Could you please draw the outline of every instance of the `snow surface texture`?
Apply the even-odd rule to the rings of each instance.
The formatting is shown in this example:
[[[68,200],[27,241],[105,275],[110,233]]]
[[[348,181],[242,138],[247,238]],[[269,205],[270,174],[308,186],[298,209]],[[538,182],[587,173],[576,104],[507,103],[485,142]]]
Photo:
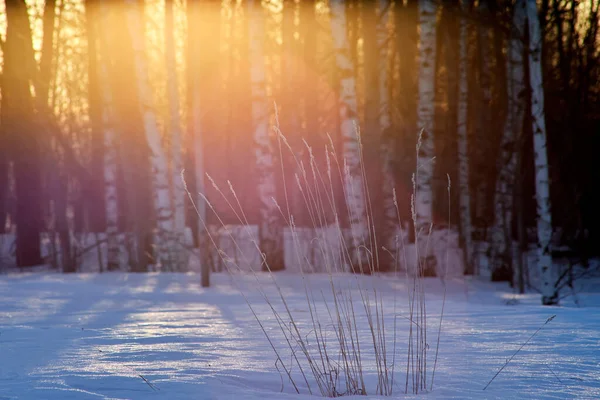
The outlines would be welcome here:
[[[44,273],[36,274],[0,275],[0,399],[303,399],[311,396],[295,394],[292,387],[275,368],[275,356],[234,283],[240,286],[269,330],[276,330],[271,312],[259,293],[257,280],[251,275],[213,274],[211,288],[201,289],[197,274],[90,274],[68,275]],[[600,300],[599,285],[581,288],[578,294],[579,308],[566,298],[562,307],[541,307],[538,294],[513,295],[505,285],[455,279],[447,282],[447,296],[440,348],[433,392],[404,396],[405,365],[407,336],[405,326],[399,322],[395,398],[473,399],[600,399]],[[405,278],[338,275],[334,279],[341,284],[359,281],[369,288],[377,288],[385,304],[391,304],[398,293],[398,314],[407,314]],[[285,272],[276,276],[297,322],[307,324],[309,319],[301,275]],[[429,278],[425,280],[430,326],[428,336],[436,338],[444,287],[439,279]],[[553,314],[557,315],[515,357],[486,390],[481,390],[512,354]],[[306,277],[311,288],[327,292],[330,279],[324,274],[315,274]],[[276,298],[276,291],[268,276],[262,273],[258,278],[267,294]],[[374,365],[365,362],[368,392],[374,392]],[[392,327],[391,313],[385,327]]]

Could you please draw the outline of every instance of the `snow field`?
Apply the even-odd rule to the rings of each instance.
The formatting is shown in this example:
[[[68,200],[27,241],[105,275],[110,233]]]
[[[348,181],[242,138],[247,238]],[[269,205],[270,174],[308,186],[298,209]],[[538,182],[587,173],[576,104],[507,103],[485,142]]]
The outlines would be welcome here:
[[[270,308],[259,293],[261,287],[277,309],[282,309],[276,289],[269,276],[213,274],[211,288],[201,289],[197,274],[90,274],[68,275],[44,273],[0,276],[0,399],[239,399],[310,399],[305,382],[295,379],[302,394],[298,395],[275,365],[276,358],[263,333],[236,287],[241,288],[271,336],[286,357],[282,357],[288,366],[292,365]],[[344,274],[334,276],[336,287],[351,291],[358,298],[357,282],[364,288],[376,289],[384,304],[388,342],[392,336],[394,296],[397,300],[397,332],[394,398],[477,399],[600,399],[600,298],[597,282],[590,281],[579,292],[580,309],[570,305],[568,298],[562,307],[541,307],[538,293],[517,296],[508,291],[505,285],[455,279],[447,282],[447,298],[434,385],[432,392],[416,395],[404,395],[408,333],[407,285],[413,281],[391,276],[359,277]],[[302,275],[286,272],[275,276],[295,319],[310,345],[311,325]],[[438,278],[424,279],[428,317],[428,356],[433,357],[444,287]],[[323,293],[324,299],[315,299],[318,308],[331,299],[328,275],[322,274],[306,275],[307,284],[314,293]],[[366,336],[363,365],[369,398],[374,399],[377,376]],[[554,313],[558,316],[547,325],[518,353],[485,392],[481,390],[512,354]],[[367,337],[368,325],[362,318],[358,324]],[[360,303],[355,306],[359,319],[364,317]],[[296,378],[299,370],[293,366],[292,372]],[[309,383],[314,386],[314,380],[308,373]]]

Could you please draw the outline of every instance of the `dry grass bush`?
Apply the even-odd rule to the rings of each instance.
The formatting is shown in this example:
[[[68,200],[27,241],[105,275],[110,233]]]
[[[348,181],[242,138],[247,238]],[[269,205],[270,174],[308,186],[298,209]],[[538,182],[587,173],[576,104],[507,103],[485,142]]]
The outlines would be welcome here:
[[[353,271],[365,271],[364,265],[357,265],[357,259],[367,263],[368,272],[373,275],[379,270],[377,253],[378,243],[366,179],[360,134],[357,130],[360,153],[359,170],[351,171],[346,161],[336,151],[331,139],[324,150],[325,170],[320,169],[312,148],[304,141],[305,149],[309,156],[308,166],[298,158],[283,134],[275,127],[278,142],[279,158],[292,157],[296,167],[295,182],[284,182],[285,204],[281,205],[271,199],[292,234],[296,249],[300,249],[302,240],[290,209],[288,191],[291,184],[296,184],[313,227],[314,237],[309,241],[324,265],[316,266],[299,250],[295,255],[300,265],[308,317],[296,315],[263,253],[262,257],[270,287],[278,294],[274,297],[267,294],[261,266],[257,265],[250,271],[256,279],[261,297],[271,312],[273,318],[262,319],[242,288],[238,288],[275,354],[275,365],[282,375],[287,378],[295,391],[330,397],[373,394],[387,396],[403,386],[405,392],[418,393],[432,389],[441,329],[441,316],[439,320],[434,360],[429,351],[424,280],[425,258],[418,254],[420,248],[428,248],[428,237],[414,236],[427,242],[425,246],[415,246],[418,273],[409,273],[406,264],[405,248],[397,251],[395,274],[405,274],[407,293],[394,293],[393,300],[382,296],[372,278],[347,273]],[[351,179],[353,175],[362,177],[362,186],[352,190],[360,190],[367,204],[368,237],[349,237],[356,233],[342,229],[340,210],[336,202],[334,181]],[[236,251],[235,258],[219,247],[219,239],[206,230],[209,239],[216,248],[223,265],[231,272],[243,271],[239,263],[248,263],[251,257],[243,252],[230,229],[217,214],[222,230],[231,240]],[[217,186],[211,177],[207,176],[221,198],[230,208],[242,226],[246,227],[255,251],[261,252],[258,238],[250,230],[248,220],[234,188],[230,183],[225,190]],[[310,284],[310,274],[314,271],[324,271],[329,281],[327,292]],[[332,225],[337,232],[339,246],[333,246],[325,233]],[[408,315],[399,315],[397,307],[401,296],[408,300]],[[365,371],[376,371],[376,388],[368,388]],[[399,331],[398,316],[409,321],[405,332]],[[204,196],[207,208],[215,213],[215,206]],[[266,327],[273,319],[276,323],[276,330]],[[406,356],[400,357],[400,343],[406,350]],[[402,371],[406,374],[404,380],[395,379]],[[345,212],[351,213],[353,204],[348,204]],[[398,207],[394,190],[394,201],[399,220]],[[400,236],[396,242],[402,245],[405,239]],[[344,200],[349,198],[344,186]],[[406,341],[401,341],[401,332],[406,336]]]

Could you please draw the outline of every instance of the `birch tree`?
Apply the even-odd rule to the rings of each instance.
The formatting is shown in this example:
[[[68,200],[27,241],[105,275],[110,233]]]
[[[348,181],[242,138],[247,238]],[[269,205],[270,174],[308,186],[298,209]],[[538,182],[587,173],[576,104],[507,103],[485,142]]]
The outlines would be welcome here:
[[[102,23],[98,25],[92,38],[93,42],[89,46],[89,51],[94,51],[93,60],[95,67],[89,70],[95,72],[97,76],[90,76],[95,82],[100,95],[99,109],[101,116],[101,125],[103,136],[102,160],[104,189],[103,193],[104,201],[106,238],[107,242],[107,271],[113,271],[120,270],[124,265],[120,252],[125,248],[125,235],[119,235],[119,212],[117,176],[118,148],[117,133],[115,128],[117,118],[114,111],[114,105],[107,65],[109,61],[108,54],[110,54],[106,36],[100,34],[102,26],[107,26],[110,21],[108,17],[108,8],[104,6],[96,9]],[[86,5],[88,13],[90,7],[94,7],[89,0]],[[103,57],[97,57],[101,50]],[[92,55],[89,60],[92,62]]]
[[[265,69],[263,47],[265,17],[261,3],[257,0],[247,0],[250,55],[251,63],[250,67],[252,95],[252,115],[253,119],[256,161],[259,178],[258,187],[260,206],[259,239],[259,247],[263,257],[263,270],[274,271],[284,269],[283,227],[280,222],[279,211],[274,201],[276,197],[276,190],[274,164],[274,147],[269,134]]]
[[[457,124],[458,132],[458,170],[459,192],[460,225],[464,243],[464,252],[465,272],[473,273],[473,252],[470,187],[467,129],[468,109],[468,79],[467,75],[468,67],[468,24],[467,17],[463,15],[460,20],[459,33],[459,78],[458,91],[459,89]],[[464,14],[468,11],[471,0],[461,0],[461,7]]]
[[[416,240],[421,250],[420,257],[430,256],[425,251],[427,239],[419,240],[420,234],[427,235],[433,220],[432,204],[433,200],[432,179],[434,168],[434,146],[433,137],[435,82],[436,38],[436,8],[434,0],[419,0],[419,7],[419,64],[417,121],[420,131],[418,142],[417,166],[414,179],[415,179],[414,207],[415,217]]]
[[[339,84],[339,101],[340,107],[339,114],[341,127],[342,147],[345,169],[343,182],[350,226],[350,238],[345,238],[347,245],[351,245],[350,254],[351,269],[355,272],[367,272],[369,268],[368,262],[365,252],[360,250],[360,246],[364,245],[369,235],[366,217],[367,210],[366,206],[361,169],[361,148],[360,137],[357,126],[357,102],[354,69],[354,65],[350,56],[350,50],[346,34],[345,2],[341,0],[332,0],[330,4],[330,11],[331,25]]]
[[[495,218],[492,233],[492,269],[497,270],[503,268],[506,264],[511,262],[513,254],[511,227],[512,227],[512,214],[515,191],[515,179],[517,172],[517,161],[518,143],[520,139],[525,108],[524,99],[524,86],[523,41],[526,25],[526,9],[524,0],[518,0],[515,6],[508,45],[507,60],[507,78],[508,106],[506,119],[500,145],[500,150],[498,162],[498,173],[495,190],[494,211]],[[522,278],[519,283],[522,287]]]
[[[85,15],[86,25],[85,29],[87,41],[88,65],[88,93],[89,117],[91,132],[91,153],[90,168],[92,176],[98,177],[87,197],[87,209],[90,220],[90,224],[92,232],[101,232],[106,230],[106,208],[104,196],[105,191],[104,182],[102,178],[104,173],[104,135],[102,110],[104,101],[99,82],[100,76],[98,56],[100,24],[98,22],[99,13],[102,9],[95,0],[85,0]],[[107,76],[105,83],[109,84]]]
[[[117,161],[118,155],[117,148],[116,133],[114,127],[114,116],[112,110],[112,97],[110,91],[110,86],[105,65],[101,65],[99,69],[99,80],[102,91],[102,119],[104,134],[104,189],[104,201],[106,213],[107,259],[107,271],[121,270],[121,249],[124,243],[120,243],[120,238],[118,230],[118,208],[117,175]]]
[[[176,55],[174,33],[175,29],[174,20],[174,0],[166,0],[165,5],[165,46],[167,73],[167,80],[169,104],[169,125],[171,152],[174,226],[174,241],[176,256],[174,261],[176,269],[184,271],[187,267],[187,261],[186,252],[183,245],[185,240],[185,192],[180,174],[183,168],[181,138],[181,123],[179,115],[180,108],[176,61]]]
[[[531,92],[531,111],[534,147],[535,181],[536,200],[538,213],[537,218],[537,240],[538,266],[541,279],[542,305],[555,305],[559,303],[558,293],[554,286],[554,280],[550,248],[552,233],[552,226],[547,145],[547,140],[544,105],[544,89],[542,75],[542,40],[536,1],[532,0],[527,0],[526,7],[529,32],[529,68]]]
[[[126,3],[128,27],[132,42],[134,62],[136,74],[137,94],[143,107],[142,112],[147,143],[150,149],[153,174],[154,203],[157,221],[157,231],[155,237],[155,261],[161,268],[169,269],[173,267],[174,255],[170,253],[174,248],[172,237],[173,226],[169,186],[167,162],[162,146],[160,134],[153,108],[153,95],[148,80],[148,71],[144,51],[144,38],[140,35],[143,32],[139,6],[135,0],[131,0]]]

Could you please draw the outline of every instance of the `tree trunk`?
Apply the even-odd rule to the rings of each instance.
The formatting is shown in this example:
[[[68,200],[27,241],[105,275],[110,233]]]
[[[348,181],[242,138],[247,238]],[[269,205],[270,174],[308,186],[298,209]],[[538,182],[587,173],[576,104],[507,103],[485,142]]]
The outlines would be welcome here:
[[[506,119],[500,145],[494,205],[495,209],[495,218],[491,236],[492,242],[492,265],[493,273],[505,274],[501,271],[510,271],[513,257],[512,225],[515,191],[514,184],[517,171],[517,155],[521,141],[521,137],[525,107],[524,86],[523,40],[526,26],[526,16],[525,1],[519,0],[515,6],[507,56],[507,76],[508,106]]]
[[[407,240],[410,244],[415,242],[415,229],[411,229],[414,223],[411,213],[412,202],[411,195],[411,179],[414,168],[416,156],[415,148],[418,130],[417,126],[418,76],[419,69],[418,64],[419,11],[418,0],[410,0],[404,5],[402,1],[395,1],[395,12],[396,48],[395,55],[398,65],[399,88],[393,102],[399,110],[398,115],[394,121],[394,128],[398,130],[399,137],[394,149],[394,157],[398,166],[394,169],[401,188],[407,188],[399,193],[397,197],[399,211],[402,222],[406,222],[409,228],[407,234]]]
[[[13,154],[17,201],[16,214],[17,233],[16,242],[16,256],[17,266],[24,267],[42,264],[40,246],[40,233],[43,221],[39,195],[41,191],[41,176],[39,139],[37,133],[33,102],[30,90],[30,83],[34,76],[37,67],[30,56],[33,52],[31,31],[25,2],[18,0],[6,0],[6,12],[7,28],[4,52],[2,99],[3,129],[9,140],[8,146]]]
[[[43,40],[40,64],[40,77],[41,85],[36,85],[36,96],[39,96],[44,102],[48,102],[48,96],[52,72],[52,63],[54,56],[54,36],[55,26],[56,4],[56,0],[46,0],[44,5],[43,24]]]
[[[340,78],[339,89],[341,134],[343,143],[342,150],[346,171],[344,171],[344,191],[348,213],[351,237],[346,239],[350,257],[350,267],[353,272],[368,273],[370,269],[368,255],[360,247],[366,245],[369,235],[363,179],[361,167],[361,149],[360,136],[357,130],[357,101],[353,60],[350,57],[350,50],[346,34],[346,24],[345,3],[340,0],[334,0],[330,2],[331,24],[337,68]]]
[[[118,194],[120,223],[120,230],[125,232],[130,268],[132,272],[147,272],[153,256],[151,237],[156,226],[156,219],[152,186],[152,179],[155,175],[152,170],[151,161],[151,153],[144,127],[144,113],[145,107],[141,106],[143,99],[139,97],[138,83],[139,79],[136,70],[136,60],[131,29],[128,19],[129,6],[138,7],[139,3],[128,5],[124,0],[117,6],[112,7],[104,2],[96,2],[102,6],[102,12],[110,23],[105,22],[98,27],[102,32],[102,39],[106,38],[106,47],[107,51],[103,51],[103,66],[107,69],[115,118],[118,144],[117,148],[119,160],[118,169]],[[133,31],[138,36],[143,30]]]
[[[153,175],[154,203],[157,221],[157,231],[155,237],[155,263],[163,269],[174,270],[174,244],[172,238],[173,225],[171,207],[167,162],[162,146],[154,109],[153,95],[148,80],[148,73],[145,56],[144,39],[141,35],[143,31],[139,7],[135,0],[129,0],[126,5],[127,9],[127,22],[132,41],[134,62],[136,74],[137,92],[142,109],[146,139],[151,152],[151,160]]]
[[[5,136],[0,122],[0,234],[4,234],[9,214],[8,203],[9,190],[8,179],[8,169],[9,163],[7,155],[5,153]],[[2,116],[0,116],[0,121],[2,120]],[[1,93],[1,87],[0,89],[0,95]]]
[[[459,77],[458,120],[457,124],[458,130],[458,170],[460,221],[461,231],[463,237],[464,247],[465,274],[474,274],[472,229],[471,210],[470,182],[467,132],[468,110],[468,26],[467,16],[462,16],[460,20],[459,57]],[[468,12],[470,0],[462,0],[461,4],[463,13]]]
[[[263,47],[264,33],[264,11],[260,2],[256,0],[248,0],[248,22],[251,68],[252,102],[252,110],[257,169],[259,177],[258,190],[260,202],[259,245],[263,260],[262,270],[275,271],[285,269],[284,260],[283,228],[280,219],[278,210],[273,200],[276,196],[276,189],[274,165],[274,149],[270,139],[268,121],[268,111]]]
[[[4,103],[2,102],[3,94],[3,88],[4,84],[1,73],[0,76],[0,101],[0,234],[4,234],[9,218],[13,219],[9,204],[10,189],[9,182],[9,170],[10,160],[8,154],[10,153],[7,148],[10,133],[7,130],[4,123],[7,119],[5,112]]]
[[[299,27],[300,35],[299,60],[305,60],[299,63],[300,76],[298,78],[299,84],[295,86],[301,89],[303,97],[303,109],[305,125],[303,136],[317,153],[327,146],[328,142],[319,118],[322,110],[320,107],[322,103],[320,95],[321,76],[319,72],[320,65],[318,61],[320,46],[317,39],[319,27],[315,5],[315,0],[300,1],[300,12]],[[294,206],[294,215],[297,226],[311,226],[316,229],[315,234],[320,236],[319,226],[315,227],[311,221],[307,207],[298,187],[295,183],[296,178],[292,177],[292,183],[287,187],[291,193],[290,200]],[[323,222],[320,226],[330,223],[333,219],[331,215],[323,215]],[[323,159],[316,161],[320,168],[326,169]],[[333,192],[338,193],[338,186],[334,186]],[[299,240],[307,240],[301,234]],[[308,82],[315,82],[315,84],[308,84]],[[294,173],[299,169],[296,166]],[[296,110],[299,104],[295,104]]]
[[[389,50],[388,42],[390,30],[388,26],[392,13],[391,5],[389,0],[379,0],[379,19],[382,23],[383,27],[378,30],[377,41],[379,68],[379,125],[381,133],[380,152],[382,159],[382,176],[383,180],[382,187],[382,213],[383,217],[382,230],[382,243],[386,248],[388,252],[383,252],[380,261],[384,270],[397,270],[399,266],[400,254],[399,219],[396,205],[395,182],[393,170],[393,143],[391,131],[391,116],[390,82],[394,78],[390,73]]]
[[[280,78],[280,94],[282,110],[279,116],[280,128],[297,157],[295,157],[285,151],[279,161],[281,165],[276,168],[277,182],[280,186],[277,191],[284,194],[285,204],[282,204],[282,211],[288,220],[293,213],[296,223],[301,220],[300,213],[305,207],[299,187],[295,184],[295,175],[301,173],[296,161],[304,150],[303,139],[314,146],[309,137],[303,136],[300,131],[301,125],[298,95],[300,91],[298,86],[299,66],[297,62],[298,47],[296,39],[294,38],[295,28],[294,22],[296,10],[296,4],[294,0],[284,0],[282,14],[282,54]],[[276,153],[280,154],[277,148]]]
[[[117,164],[116,133],[114,127],[114,116],[112,110],[113,105],[108,82],[106,75],[106,70],[103,65],[100,69],[102,77],[100,80],[103,90],[103,97],[104,101],[103,110],[104,140],[104,184],[105,188],[104,193],[107,245],[107,271],[121,270],[121,249],[123,244],[119,237],[119,226],[117,180]]]
[[[515,174],[513,178],[515,190],[514,202],[516,203],[514,208],[515,212],[517,241],[518,251],[517,265],[519,280],[519,290],[522,295],[524,292],[526,276],[525,272],[528,247],[527,237],[525,223],[526,225],[524,212],[526,201],[526,197],[524,194],[523,185],[525,180],[523,178],[523,163],[525,156],[524,151],[520,150],[516,155],[517,161],[516,163]],[[520,1],[519,4],[525,4],[525,1]]]
[[[535,183],[537,210],[538,266],[541,279],[542,305],[557,305],[559,301],[559,294],[555,288],[550,248],[552,235],[552,226],[547,145],[544,104],[544,91],[541,60],[542,52],[542,42],[536,0],[527,0],[527,15],[529,30],[529,67],[531,91],[531,109],[534,147]]]
[[[55,176],[51,177],[53,184],[55,193],[54,197],[55,203],[54,211],[55,213],[56,229],[60,243],[60,254],[62,273],[73,273],[77,272],[76,259],[71,241],[72,231],[70,228],[67,214],[68,198],[68,190],[67,183],[68,177],[63,173],[57,172]]]
[[[103,60],[95,70],[98,75],[89,79],[95,79],[102,96],[102,102],[100,110],[102,111],[103,147],[102,151],[103,157],[103,171],[104,189],[103,193],[105,209],[107,252],[107,271],[117,271],[123,269],[121,251],[125,248],[124,235],[119,235],[119,206],[118,202],[117,169],[118,154],[117,145],[117,134],[115,128],[116,120],[110,82],[106,65],[107,61]],[[108,54],[109,46],[102,46],[104,57]],[[99,43],[105,43],[104,38],[97,34]],[[101,18],[104,23],[108,22],[108,18]],[[103,10],[103,15],[107,11]]]
[[[419,251],[419,258],[432,257],[431,246],[427,246],[428,239],[421,236],[427,236],[433,221],[433,211],[432,207],[433,199],[432,180],[434,168],[434,142],[433,137],[435,86],[436,34],[436,6],[433,0],[419,0],[419,24],[420,28],[419,47],[418,109],[417,114],[417,123],[420,130],[417,147],[417,164],[415,176],[414,210],[416,215],[415,234]]]
[[[174,33],[175,28],[173,12],[174,0],[166,0],[165,5],[165,45],[168,87],[169,107],[169,130],[170,134],[173,202],[174,228],[173,235],[175,256],[173,260],[175,270],[184,272],[187,268],[187,254],[184,247],[185,237],[185,192],[181,175],[183,167],[182,157],[180,112],[178,79],[177,79],[176,56]]]
[[[102,8],[94,8],[94,14],[102,23],[95,25],[94,36],[96,40],[94,47],[96,53],[93,58],[95,76],[90,76],[90,80],[95,82],[95,88],[101,102],[98,104],[101,118],[99,127],[102,132],[102,148],[97,151],[104,157],[101,161],[103,181],[103,192],[104,216],[107,245],[107,271],[117,271],[125,269],[122,256],[122,250],[126,248],[125,235],[119,235],[119,208],[118,177],[118,161],[117,118],[115,110],[115,102],[111,91],[112,87],[107,66],[111,47],[108,43],[105,31],[101,30],[101,26],[110,26],[110,20],[107,16],[108,10],[106,6]],[[90,1],[92,7],[98,6]]]
[[[303,53],[305,65],[304,64],[304,71],[308,71],[303,75],[304,79],[309,79],[313,77],[307,73],[318,70],[317,61],[317,35],[318,25],[316,19],[315,0],[308,0],[301,2],[300,10],[301,14],[300,24],[301,34],[304,39],[304,44]],[[314,143],[315,139],[321,136],[319,130],[320,130],[319,121],[319,96],[318,87],[311,85],[305,85],[304,89],[304,100],[306,124],[306,135],[309,139],[309,143]],[[317,142],[324,145],[324,141]]]
[[[216,131],[218,116],[214,111],[203,116],[203,110],[215,102],[211,97],[205,96],[203,101],[202,95],[214,91],[214,86],[221,90],[219,73],[220,59],[220,48],[219,50],[221,24],[220,20],[221,2],[217,0],[199,2],[188,2],[186,13],[188,30],[187,39],[187,97],[189,138],[193,163],[193,171],[190,175],[189,188],[194,197],[195,208],[190,209],[194,216],[194,228],[197,232],[197,241],[201,272],[201,287],[208,287],[210,283],[210,261],[211,254],[206,233],[207,220],[206,205],[203,196],[208,194],[205,185],[206,161],[204,156],[210,136],[215,137],[221,132]]]
[[[204,152],[200,97],[201,93],[201,62],[198,39],[202,33],[202,29],[206,29],[200,22],[203,3],[199,2],[188,2],[186,8],[187,30],[187,58],[186,62],[187,92],[188,127],[188,137],[192,162],[190,164],[194,169],[187,171],[186,182],[195,206],[190,210],[193,216],[192,221],[194,221],[193,228],[196,232],[196,245],[198,249],[201,272],[201,287],[210,287],[210,271],[208,255],[203,253],[205,249],[206,227],[206,205],[202,197],[205,193],[204,180],[205,175],[204,162]]]
[[[99,27],[97,22],[99,9],[96,0],[85,0],[85,8],[88,60],[88,91],[89,113],[91,132],[91,159],[90,172],[94,180],[92,188],[84,191],[87,195],[86,204],[87,210],[90,220],[90,229],[94,232],[102,232],[106,230],[106,209],[104,191],[104,168],[103,164],[104,156],[104,134],[102,126],[102,109],[103,97],[99,86],[98,55]],[[107,77],[104,84],[109,84]]]
[[[390,261],[387,257],[382,257],[381,245],[386,242],[377,243],[383,238],[384,207],[383,196],[383,181],[381,157],[382,129],[380,124],[381,106],[381,91],[385,95],[385,89],[380,87],[380,77],[385,78],[386,68],[381,71],[380,63],[384,65],[387,58],[379,53],[385,49],[380,48],[380,38],[378,34],[378,17],[377,2],[363,2],[362,13],[362,19],[364,47],[364,63],[365,89],[364,113],[365,123],[363,129],[364,134],[361,138],[363,149],[362,160],[364,164],[365,173],[364,180],[366,208],[369,222],[368,230],[369,234],[367,238],[368,242],[367,246],[372,252],[373,261],[370,267],[375,270],[389,270],[391,265],[383,265],[383,260]],[[385,26],[382,31],[385,35]]]
[[[478,13],[479,20],[477,32],[478,39],[477,43],[479,63],[479,80],[480,96],[477,108],[477,125],[475,155],[477,160],[475,196],[475,208],[476,226],[484,230],[488,225],[488,192],[490,172],[488,158],[490,154],[489,150],[492,136],[491,109],[492,98],[491,77],[491,52],[492,48],[491,25],[491,14],[488,0],[479,0]],[[489,266],[489,261],[484,263]]]

